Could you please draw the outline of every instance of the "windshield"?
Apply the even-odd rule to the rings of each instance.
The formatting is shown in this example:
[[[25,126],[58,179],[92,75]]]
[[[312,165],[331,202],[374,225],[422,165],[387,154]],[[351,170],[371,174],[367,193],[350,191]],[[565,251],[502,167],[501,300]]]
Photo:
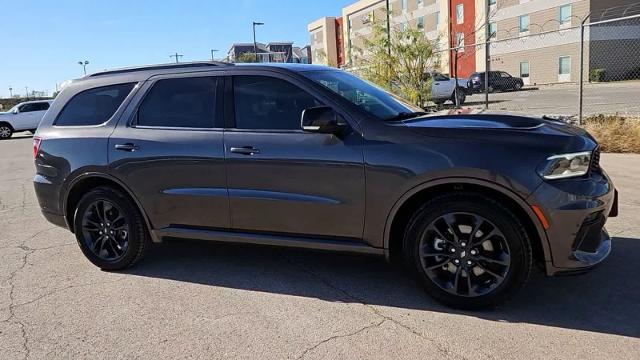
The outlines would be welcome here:
[[[378,87],[347,72],[335,70],[321,70],[317,71],[302,72],[302,74],[314,81],[326,87],[347,100],[377,117],[384,120],[394,120],[406,118],[408,114],[424,114],[423,110],[406,102]]]

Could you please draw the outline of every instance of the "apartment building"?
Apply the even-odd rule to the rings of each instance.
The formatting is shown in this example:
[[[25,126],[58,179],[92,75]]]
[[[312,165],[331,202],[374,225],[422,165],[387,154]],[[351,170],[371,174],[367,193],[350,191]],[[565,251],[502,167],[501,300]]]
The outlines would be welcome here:
[[[467,77],[475,72],[485,71],[487,63],[486,45],[487,31],[490,35],[489,62],[492,70],[506,71],[514,75],[523,77],[526,84],[574,82],[579,80],[580,36],[580,23],[589,14],[602,13],[636,3],[637,0],[395,0],[389,0],[391,26],[401,29],[407,26],[417,27],[424,30],[429,39],[437,39],[442,71],[460,77]],[[326,54],[326,60],[321,63],[348,67],[353,65],[355,56],[364,46],[364,41],[374,33],[373,24],[387,21],[387,0],[360,0],[342,9],[342,18],[329,17],[316,20],[308,26],[314,62],[317,58],[315,54]],[[627,55],[627,59],[636,56],[640,45],[640,28],[628,27],[629,34],[621,34],[613,25],[608,27],[588,28],[586,32],[585,57],[589,60],[584,69],[588,79],[589,69],[612,67],[606,49],[614,48]],[[615,65],[617,73],[609,72],[614,77],[629,71],[634,62],[625,65],[619,56]],[[615,46],[615,41],[628,43],[638,41],[638,46]],[[338,22],[343,25],[341,40]],[[342,51],[344,61],[337,60]]]
[[[267,44],[257,42],[254,48],[254,43],[237,43],[233,44],[228,51],[226,61],[237,62],[241,55],[246,53],[253,54],[257,52],[259,62],[301,63],[310,63],[308,51],[308,47],[301,48],[293,46],[293,42],[271,42]]]

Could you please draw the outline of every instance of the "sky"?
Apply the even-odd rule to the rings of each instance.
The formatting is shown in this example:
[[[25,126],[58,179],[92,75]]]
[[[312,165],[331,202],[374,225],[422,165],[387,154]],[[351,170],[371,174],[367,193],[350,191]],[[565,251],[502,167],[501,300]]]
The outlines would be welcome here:
[[[51,95],[59,83],[83,76],[83,70],[78,61],[89,61],[87,72],[94,72],[112,68],[171,62],[170,55],[176,52],[184,55],[180,61],[210,60],[211,49],[220,49],[215,57],[224,57],[232,43],[253,41],[252,21],[265,22],[257,31],[257,41],[262,42],[291,41],[298,47],[309,44],[308,23],[323,16],[338,16],[342,8],[355,0],[162,0],[24,0],[18,1],[0,0],[0,97],[8,97],[10,85],[15,93],[25,94],[25,85],[31,90],[46,91]]]

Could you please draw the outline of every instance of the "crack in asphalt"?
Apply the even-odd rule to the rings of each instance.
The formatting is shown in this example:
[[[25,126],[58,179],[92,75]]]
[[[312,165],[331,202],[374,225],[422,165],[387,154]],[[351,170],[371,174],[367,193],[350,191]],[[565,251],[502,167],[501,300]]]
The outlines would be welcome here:
[[[410,332],[414,335],[433,344],[436,348],[436,350],[446,356],[454,355],[461,359],[467,360],[468,358],[458,353],[453,352],[436,341],[393,318],[380,312],[377,308],[367,303],[362,299],[335,285],[328,280],[316,273],[293,261],[289,258],[281,253],[279,255],[289,264],[301,270],[305,273],[318,280],[326,286],[342,294],[348,298],[366,307],[372,312],[383,319],[378,326],[387,321],[391,322],[400,327]],[[321,345],[336,339],[343,337],[344,336],[333,336],[303,351],[303,354],[308,353],[311,349],[316,348]],[[368,325],[356,332],[356,334],[376,326]]]
[[[367,325],[353,332],[346,334],[342,335],[338,335],[332,336],[319,342],[312,346],[304,350],[302,354],[295,359],[299,360],[302,359],[309,353],[319,347],[334,340],[341,339],[354,336],[373,328],[379,327],[384,323],[388,321],[387,319],[383,319],[376,323]]]
[[[0,322],[17,324],[20,328],[22,340],[22,346],[24,355],[24,359],[28,359],[30,355],[29,340],[25,323],[17,318],[15,311],[17,307],[15,303],[15,278],[19,272],[25,268],[28,263],[28,257],[39,250],[27,247],[26,243],[38,236],[54,229],[57,227],[53,227],[40,231],[39,231],[23,240],[21,244],[15,247],[24,251],[24,253],[20,260],[20,264],[17,269],[11,272],[8,281],[10,287],[9,294],[9,298],[10,302],[8,308],[10,317]]]

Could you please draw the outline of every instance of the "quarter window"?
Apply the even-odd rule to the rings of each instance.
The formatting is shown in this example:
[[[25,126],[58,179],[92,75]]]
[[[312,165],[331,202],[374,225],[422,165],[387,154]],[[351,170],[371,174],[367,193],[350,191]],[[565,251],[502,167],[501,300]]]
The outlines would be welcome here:
[[[235,116],[236,128],[240,129],[273,130],[301,130],[301,114],[305,109],[322,105],[315,98],[291,83],[277,78],[262,76],[234,76],[233,80],[234,86]]]
[[[213,77],[194,77],[190,78],[167,79],[156,82],[144,100],[138,111],[137,126],[160,127],[196,128],[215,128],[215,112],[217,79]]]
[[[55,126],[90,126],[103,124],[109,120],[120,106],[136,84],[130,83],[107,86],[96,88],[84,91],[76,95],[70,100],[56,120]]]

